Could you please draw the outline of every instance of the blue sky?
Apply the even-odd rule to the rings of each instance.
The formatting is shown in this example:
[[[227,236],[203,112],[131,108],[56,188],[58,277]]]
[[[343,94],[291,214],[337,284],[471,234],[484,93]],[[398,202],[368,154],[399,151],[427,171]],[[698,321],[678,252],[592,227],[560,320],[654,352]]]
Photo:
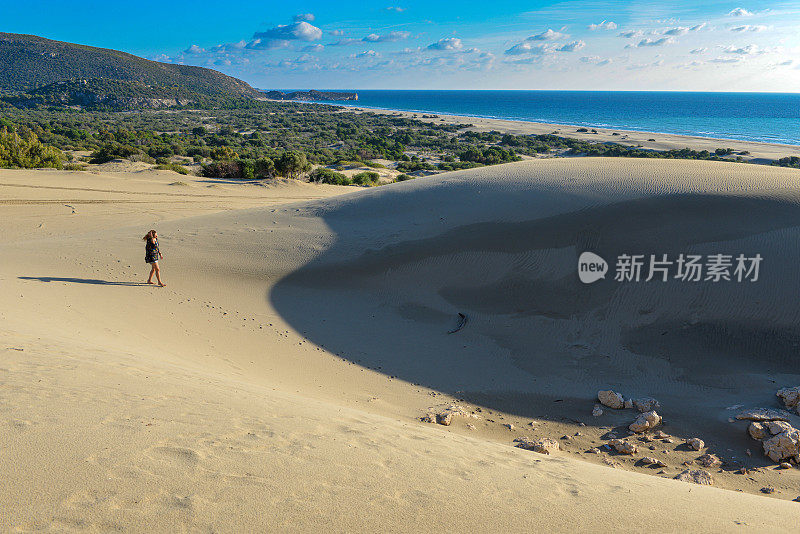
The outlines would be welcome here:
[[[642,1],[620,2],[578,0],[553,2],[484,1],[436,2],[392,0],[370,3],[348,1],[262,2],[245,1],[109,2],[87,1],[12,2],[0,0],[0,30],[123,50],[152,59],[210,67],[245,80],[259,88],[540,89],[761,91],[800,92],[800,2]]]

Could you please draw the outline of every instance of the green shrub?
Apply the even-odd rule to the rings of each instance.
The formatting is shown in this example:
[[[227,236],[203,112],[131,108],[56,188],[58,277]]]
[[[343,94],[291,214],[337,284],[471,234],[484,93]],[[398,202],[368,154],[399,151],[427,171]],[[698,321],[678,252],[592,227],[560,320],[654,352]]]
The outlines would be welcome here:
[[[72,171],[82,171],[86,170],[86,166],[82,164],[74,163],[68,163],[63,165],[63,169],[65,170]]]
[[[276,168],[272,159],[266,157],[262,157],[255,161],[255,167],[254,171],[257,178],[262,179],[271,178],[275,176],[277,172]]]
[[[91,154],[90,163],[100,164],[117,159],[131,158],[131,156],[142,154],[139,150],[131,146],[121,144],[117,142],[110,142],[112,143],[107,143]]]
[[[4,125],[0,130],[0,167],[39,168],[43,167],[62,168],[62,163],[65,158],[63,153],[58,149],[42,144],[33,132],[27,131],[22,135]]]
[[[379,174],[375,172],[369,171],[365,171],[352,176],[352,183],[356,185],[368,186],[372,186],[377,185],[379,178]]]
[[[233,149],[228,146],[221,146],[213,150],[210,155],[212,159],[216,160],[225,161],[232,160],[238,158],[237,153]]]
[[[334,185],[351,185],[352,181],[344,175],[327,168],[320,167],[313,170],[309,175],[309,180],[312,182]]]
[[[311,166],[303,152],[288,151],[282,154],[274,161],[274,165],[279,175],[289,178],[296,178],[301,174],[308,171]]]
[[[415,178],[407,174],[400,174],[395,178],[395,182],[401,182],[411,180]]]
[[[229,179],[240,179],[242,176],[240,167],[237,161],[216,161],[202,167],[201,171],[201,175],[207,177]]]
[[[183,166],[178,164],[172,163],[163,163],[156,166],[155,169],[160,170],[167,170],[175,172],[182,175],[186,175],[190,172]]]
[[[373,168],[385,169],[387,167],[386,166],[380,163],[375,162],[371,161],[366,161],[365,160],[364,165],[368,167]]]

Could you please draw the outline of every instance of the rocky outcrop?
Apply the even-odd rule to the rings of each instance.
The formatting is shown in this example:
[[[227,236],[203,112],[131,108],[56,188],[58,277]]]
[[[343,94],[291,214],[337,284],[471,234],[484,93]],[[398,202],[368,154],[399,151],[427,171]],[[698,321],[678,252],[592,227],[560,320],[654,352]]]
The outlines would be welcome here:
[[[610,408],[615,409],[623,409],[625,404],[622,395],[611,390],[602,390],[598,392],[597,397],[600,403]]]
[[[638,417],[634,422],[629,425],[629,429],[636,433],[642,433],[652,429],[661,424],[662,420],[661,415],[660,417],[656,411],[649,411],[638,416]]]
[[[713,485],[713,478],[709,472],[702,470],[686,470],[673,477],[677,480],[702,485]]]
[[[638,452],[638,448],[636,444],[624,440],[618,439],[614,439],[609,442],[609,445],[620,454],[632,455]]]
[[[701,465],[702,467],[709,468],[719,467],[722,463],[721,459],[714,454],[706,453],[695,460],[697,464]]]
[[[740,412],[736,415],[736,419],[742,420],[761,421],[789,421],[789,414],[782,410],[778,410],[765,408],[755,408]]]
[[[592,411],[592,416],[597,417],[602,416],[604,412],[600,405],[595,405]]]
[[[430,423],[437,423],[444,426],[450,426],[455,416],[474,418],[479,418],[476,414],[471,413],[464,408],[458,405],[451,405],[444,409],[437,410],[434,408],[430,408],[427,414],[419,419],[423,422]]]
[[[764,424],[759,422],[751,422],[748,428],[748,433],[753,439],[760,440],[764,439],[767,435],[768,431]]]
[[[659,467],[663,467],[661,468],[668,466],[664,462],[656,458],[644,456],[640,461],[641,465],[650,467],[654,468]]]
[[[632,402],[632,406],[642,413],[647,412],[653,411],[661,407],[659,401],[653,398],[649,397],[643,397],[645,398],[633,399]]]
[[[549,438],[544,438],[536,440],[532,440],[526,437],[515,438],[516,446],[520,448],[533,451],[538,453],[550,455],[560,450],[559,444],[556,440]]]
[[[793,408],[798,407],[800,410],[800,386],[796,386],[789,388],[783,388],[777,391],[776,396],[778,396],[782,401],[787,408]]]
[[[764,454],[775,462],[781,462],[782,460],[793,459],[800,462],[800,431],[790,426],[790,429],[774,435],[770,438],[763,441],[763,446]]]
[[[685,442],[688,447],[694,450],[698,451],[702,449],[705,445],[703,440],[700,439],[695,437],[696,438],[691,438],[687,440]]]
[[[800,431],[795,428],[787,422],[779,420],[774,421],[758,422],[752,422],[748,428],[748,434],[754,439],[759,440],[763,440],[762,445],[764,454],[776,463],[780,463],[784,460],[792,460],[796,462],[800,462]]]

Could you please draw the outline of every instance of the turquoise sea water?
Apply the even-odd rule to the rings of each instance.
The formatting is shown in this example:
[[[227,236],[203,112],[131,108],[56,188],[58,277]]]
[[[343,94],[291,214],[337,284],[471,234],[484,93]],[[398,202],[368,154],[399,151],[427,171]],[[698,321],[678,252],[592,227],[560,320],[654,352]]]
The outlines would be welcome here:
[[[756,93],[646,92],[570,91],[433,91],[397,90],[353,90],[359,93],[359,101],[337,103],[342,105],[515,120],[701,136],[719,138],[800,145],[800,94]]]

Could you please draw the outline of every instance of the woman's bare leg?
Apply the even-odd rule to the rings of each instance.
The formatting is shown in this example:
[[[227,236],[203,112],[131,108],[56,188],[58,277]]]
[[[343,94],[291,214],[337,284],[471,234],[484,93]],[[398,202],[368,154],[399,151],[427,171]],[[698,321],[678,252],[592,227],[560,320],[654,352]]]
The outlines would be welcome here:
[[[148,277],[147,284],[151,284],[153,283],[152,280],[153,275],[156,271],[156,265],[155,263],[151,263],[151,270]]]
[[[164,287],[166,284],[163,283],[160,277],[160,269],[157,263],[154,263],[153,266],[158,283],[159,286]]]

